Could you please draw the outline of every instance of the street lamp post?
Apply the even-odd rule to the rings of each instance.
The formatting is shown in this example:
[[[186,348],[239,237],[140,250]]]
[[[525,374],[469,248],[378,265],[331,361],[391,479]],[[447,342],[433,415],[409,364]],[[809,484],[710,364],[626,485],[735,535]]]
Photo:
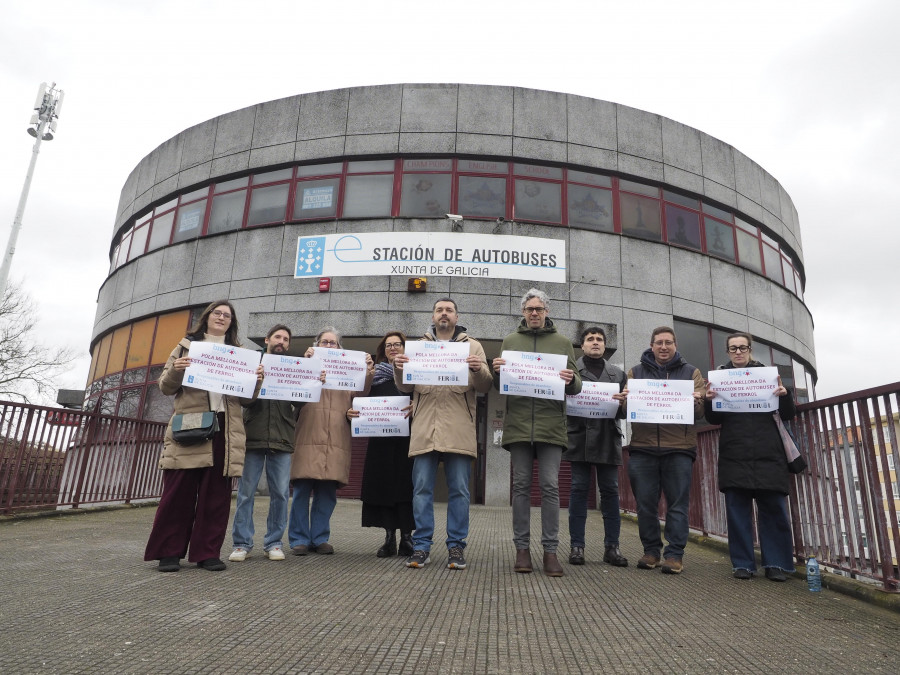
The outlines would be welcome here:
[[[57,120],[61,110],[64,92],[56,88],[55,82],[49,86],[45,83],[41,83],[35,103],[35,112],[32,117],[27,132],[35,138],[32,155],[22,191],[20,195],[19,202],[0,270],[0,302],[4,298],[9,276],[12,259],[14,254],[18,235],[21,229],[23,216],[37,159],[42,141],[48,141],[53,140],[57,125]]]

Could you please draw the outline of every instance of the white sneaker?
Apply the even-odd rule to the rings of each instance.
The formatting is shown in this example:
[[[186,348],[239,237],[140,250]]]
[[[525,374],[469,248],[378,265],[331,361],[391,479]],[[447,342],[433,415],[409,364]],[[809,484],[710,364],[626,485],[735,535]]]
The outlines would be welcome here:
[[[249,554],[248,550],[242,547],[235,547],[229,557],[229,561],[236,562],[244,561]]]
[[[267,557],[271,560],[284,560],[285,556],[283,551],[281,547],[274,547],[266,552]]]

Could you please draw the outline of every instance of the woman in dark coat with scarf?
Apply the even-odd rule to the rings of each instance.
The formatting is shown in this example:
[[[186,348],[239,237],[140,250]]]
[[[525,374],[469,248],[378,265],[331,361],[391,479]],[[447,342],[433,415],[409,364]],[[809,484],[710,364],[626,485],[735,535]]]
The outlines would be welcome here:
[[[383,528],[385,532],[385,542],[376,552],[377,557],[410,556],[413,552],[411,533],[414,528],[412,505],[412,469],[413,461],[409,456],[409,437],[374,437],[369,439],[363,472],[361,496],[363,501],[362,526]],[[401,331],[389,331],[376,348],[375,373],[372,387],[369,395],[373,397],[403,396],[394,383],[393,361],[396,356],[404,353],[406,338]],[[358,417],[358,411],[348,411],[348,418]],[[398,529],[401,534],[399,548],[396,535]]]
[[[756,570],[753,536],[753,503],[756,502],[758,532],[762,561],[766,577],[773,581],[786,581],[786,572],[794,572],[792,534],[787,502],[790,485],[790,475],[781,436],[773,412],[725,412],[713,410],[712,400],[717,394],[708,384],[705,405],[705,417],[710,423],[721,425],[719,445],[719,488],[725,495],[729,550],[735,579],[750,579]],[[719,368],[724,369],[764,367],[762,363],[752,359],[752,337],[745,333],[733,333],[726,338],[726,345],[731,361]],[[779,398],[778,416],[785,421],[794,418],[795,407],[792,395],[782,384],[780,379],[775,393]]]

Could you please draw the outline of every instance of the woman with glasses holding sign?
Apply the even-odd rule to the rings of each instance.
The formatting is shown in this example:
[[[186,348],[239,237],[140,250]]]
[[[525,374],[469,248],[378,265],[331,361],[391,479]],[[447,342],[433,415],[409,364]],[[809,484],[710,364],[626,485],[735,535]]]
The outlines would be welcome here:
[[[170,355],[159,379],[159,387],[164,395],[174,395],[174,413],[165,433],[164,448],[159,464],[163,472],[163,492],[145,551],[145,561],[159,560],[159,572],[177,572],[180,568],[180,560],[189,551],[188,560],[209,571],[222,571],[227,567],[219,557],[226,532],[231,505],[232,477],[241,476],[245,450],[245,435],[240,398],[206,391],[183,385],[184,373],[192,360],[187,356],[192,341],[212,342],[239,347],[237,317],[231,303],[223,300],[211,303]],[[208,434],[203,426],[195,430],[197,438],[179,440],[187,423],[179,424],[193,414],[193,418],[210,420]],[[257,389],[262,379],[261,366],[258,372]],[[179,430],[173,432],[173,422],[178,422]]]
[[[343,389],[322,389],[320,401],[307,403],[301,410],[297,421],[291,471],[293,497],[289,515],[288,536],[293,554],[303,556],[313,552],[321,554],[334,554],[334,547],[330,542],[330,519],[336,506],[337,490],[349,483],[351,459],[351,432],[347,417],[354,396],[368,396],[374,372],[374,364],[370,355],[365,354],[366,374],[362,389],[358,391]],[[305,353],[306,358],[314,357],[316,348],[342,350],[341,335],[335,328],[328,327],[320,332]]]
[[[363,504],[362,511],[362,526],[382,528],[386,531],[384,543],[377,551],[376,556],[381,558],[399,555],[407,557],[413,554],[412,532],[415,527],[412,504],[412,475],[413,459],[408,456],[410,436],[402,437],[373,437],[369,439],[363,471],[361,496]],[[404,396],[394,383],[394,358],[405,353],[406,336],[401,331],[389,331],[377,346],[375,358],[375,372],[370,397]],[[350,420],[359,416],[359,411],[350,409],[346,412]],[[396,536],[397,529],[401,533],[399,547]]]
[[[705,403],[705,417],[710,423],[721,425],[718,466],[719,488],[725,495],[729,549],[734,579],[750,579],[756,571],[753,530],[753,503],[756,502],[758,535],[765,574],[769,580],[780,582],[786,581],[786,572],[794,572],[792,535],[787,503],[790,484],[790,476],[783,443],[773,412],[724,412],[713,405],[717,391],[708,384]],[[731,361],[718,369],[742,369],[765,367],[762,363],[753,359],[751,335],[745,333],[733,333],[726,338],[726,347]],[[775,394],[780,398],[777,413],[781,420],[791,420],[795,414],[794,398],[779,380]]]

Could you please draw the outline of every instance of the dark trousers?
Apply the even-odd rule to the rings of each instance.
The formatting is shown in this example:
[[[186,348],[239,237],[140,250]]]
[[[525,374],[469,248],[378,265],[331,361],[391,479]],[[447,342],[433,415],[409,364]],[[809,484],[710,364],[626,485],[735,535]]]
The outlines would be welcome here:
[[[755,571],[756,566],[753,537],[753,502],[756,501],[757,517],[757,527],[763,568],[775,568],[788,572],[794,572],[792,531],[786,495],[772,491],[761,490],[730,489],[725,491],[729,550],[733,568]]]
[[[207,559],[219,557],[226,533],[231,505],[232,479],[224,475],[225,438],[222,430],[213,437],[213,466],[204,468],[165,470],[163,474],[163,492],[145,552],[144,561],[157,560],[166,557],[184,558],[189,548],[189,562],[200,562]]]
[[[609,464],[595,464],[577,461],[571,463],[571,491],[569,505],[569,531],[571,546],[584,548],[588,498],[591,469],[595,466],[600,497],[600,509],[604,524],[604,547],[618,546],[621,520],[619,506],[618,466]]]
[[[630,452],[628,471],[633,494],[636,502],[639,533],[643,546],[644,553],[659,557],[661,550],[664,558],[682,560],[689,533],[689,507],[693,460],[689,455],[678,453],[656,454],[638,452]],[[667,507],[665,521],[665,535],[668,544],[663,551],[658,511],[661,496],[665,496]]]

